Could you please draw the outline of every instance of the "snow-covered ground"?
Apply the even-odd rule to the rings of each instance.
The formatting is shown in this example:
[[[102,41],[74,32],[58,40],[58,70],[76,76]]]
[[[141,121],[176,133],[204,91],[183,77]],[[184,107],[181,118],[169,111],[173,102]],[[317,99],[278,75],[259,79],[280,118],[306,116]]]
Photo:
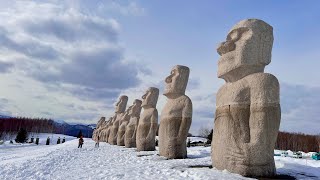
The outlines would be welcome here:
[[[90,139],[86,139],[82,149],[77,148],[78,140],[74,139],[63,144],[46,146],[21,146],[14,148],[0,148],[0,180],[9,179],[7,180],[16,179],[76,179],[229,179],[248,179],[239,175],[230,173],[226,171],[220,171],[213,168],[208,168],[211,164],[210,153],[210,147],[192,147],[188,148],[188,159],[172,160],[167,160],[166,158],[158,156],[158,151],[148,152],[138,152],[133,148],[129,149],[124,147],[114,146],[104,143],[100,143],[100,148],[94,148],[95,143]],[[279,173],[294,176],[300,179],[320,179],[320,161],[310,160],[302,159],[295,159],[288,157],[275,157],[276,166]]]

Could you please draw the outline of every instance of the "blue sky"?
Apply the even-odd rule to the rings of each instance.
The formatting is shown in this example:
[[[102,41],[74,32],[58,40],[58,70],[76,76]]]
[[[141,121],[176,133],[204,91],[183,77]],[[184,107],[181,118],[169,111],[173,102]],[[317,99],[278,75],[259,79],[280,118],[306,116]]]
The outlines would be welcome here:
[[[212,127],[215,107],[215,93],[224,82],[216,77],[218,55],[215,49],[218,43],[224,41],[230,28],[240,20],[251,18],[262,19],[274,27],[274,44],[271,62],[264,71],[273,74],[280,80],[282,116],[281,130],[317,134],[319,133],[320,112],[318,106],[320,102],[320,61],[319,40],[320,24],[319,1],[313,1],[163,1],[97,1],[65,1],[54,0],[50,1],[0,1],[0,41],[2,45],[0,49],[0,81],[3,88],[0,89],[0,114],[43,117],[65,120],[69,122],[94,123],[102,116],[109,117],[113,115],[115,101],[121,93],[129,96],[128,105],[132,104],[133,100],[142,96],[148,86],[158,86],[161,94],[164,85],[163,81],[174,65],[179,64],[189,66],[191,70],[190,79],[186,94],[193,100],[194,116],[191,131],[196,134],[201,127]],[[162,94],[157,107],[161,111],[166,99]]]

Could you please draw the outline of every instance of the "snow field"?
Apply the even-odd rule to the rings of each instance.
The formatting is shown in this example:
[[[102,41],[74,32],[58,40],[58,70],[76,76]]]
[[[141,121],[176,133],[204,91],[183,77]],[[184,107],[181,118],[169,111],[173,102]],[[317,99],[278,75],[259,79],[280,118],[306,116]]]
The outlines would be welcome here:
[[[210,155],[211,151],[211,147],[203,147],[201,146],[188,148],[188,159],[182,159],[168,160],[164,157],[157,156],[159,151],[137,152],[135,148],[127,148],[101,143],[99,148],[94,148],[95,142],[90,139],[85,138],[83,148],[78,150],[78,139],[70,140],[63,144],[46,146],[47,145],[31,146],[18,146],[7,148],[0,148],[0,179],[4,180],[21,179],[25,180],[32,179],[62,179],[66,180],[73,179],[185,179],[220,179],[249,179],[239,175],[230,173],[225,170],[221,171],[212,168],[208,168],[212,165]],[[278,173],[294,176],[299,179],[320,179],[320,161],[301,159],[296,159],[288,157],[275,157],[275,161]]]

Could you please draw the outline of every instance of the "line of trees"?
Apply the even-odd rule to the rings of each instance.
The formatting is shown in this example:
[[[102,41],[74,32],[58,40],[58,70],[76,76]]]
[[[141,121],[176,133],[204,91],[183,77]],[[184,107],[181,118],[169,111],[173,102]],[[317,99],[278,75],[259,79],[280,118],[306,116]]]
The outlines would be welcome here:
[[[320,150],[320,135],[309,135],[301,133],[280,132],[279,132],[276,144],[275,149],[286,150],[298,151],[309,152],[319,152]]]
[[[17,133],[21,128],[24,128],[27,132],[31,132],[31,134],[36,133],[51,133],[57,131],[53,121],[52,119],[38,118],[16,117],[9,117],[7,118],[0,118],[0,139],[13,139]]]

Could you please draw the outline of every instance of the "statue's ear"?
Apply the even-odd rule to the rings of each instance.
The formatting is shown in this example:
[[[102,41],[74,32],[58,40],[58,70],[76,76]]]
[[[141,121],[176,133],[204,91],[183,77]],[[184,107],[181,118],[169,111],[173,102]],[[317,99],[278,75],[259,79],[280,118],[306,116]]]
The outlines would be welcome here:
[[[261,63],[265,65],[268,65],[271,61],[271,57],[273,42],[273,34],[272,32],[264,31],[266,32],[262,32],[260,36],[261,42],[260,41],[261,45],[260,49],[261,55],[260,53],[261,57],[260,58],[262,62]]]

